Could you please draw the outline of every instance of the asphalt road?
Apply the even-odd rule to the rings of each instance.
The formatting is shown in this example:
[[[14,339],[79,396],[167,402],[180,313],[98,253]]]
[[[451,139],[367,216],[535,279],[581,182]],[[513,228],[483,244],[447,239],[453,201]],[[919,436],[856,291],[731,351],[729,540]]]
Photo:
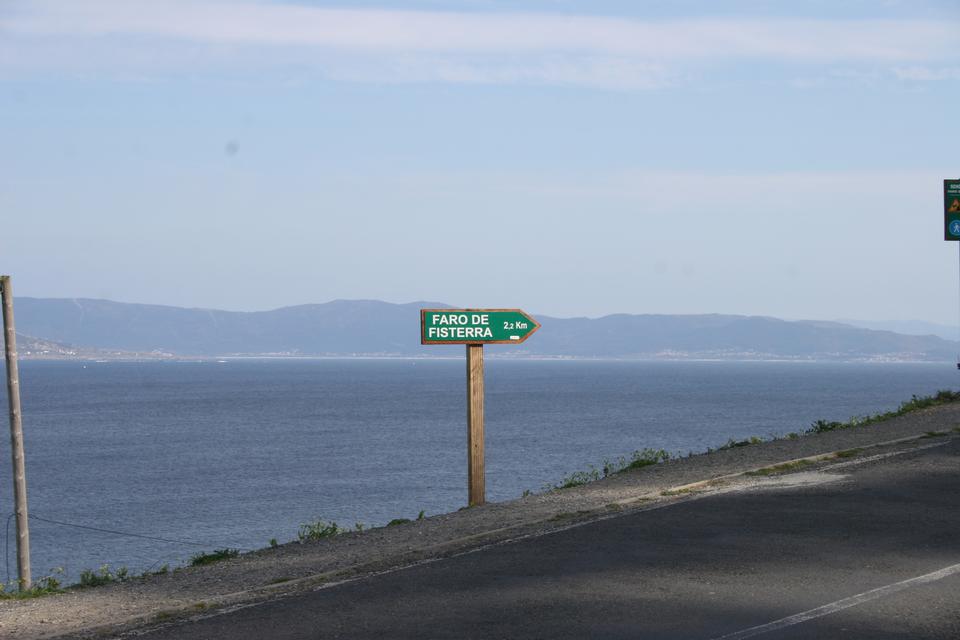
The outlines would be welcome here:
[[[294,639],[339,638],[664,638],[701,639],[900,638],[960,639],[960,437],[944,445],[829,471],[843,478],[811,486],[743,491],[709,496],[654,510],[628,514],[376,576],[369,577],[201,619],[168,625],[137,637],[152,639],[247,638]]]

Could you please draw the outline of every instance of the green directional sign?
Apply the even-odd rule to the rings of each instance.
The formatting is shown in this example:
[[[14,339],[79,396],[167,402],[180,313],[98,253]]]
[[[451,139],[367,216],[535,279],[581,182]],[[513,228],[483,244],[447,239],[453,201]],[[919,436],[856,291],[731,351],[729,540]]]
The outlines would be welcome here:
[[[945,240],[950,241],[960,241],[960,179],[944,179],[944,210]]]
[[[514,344],[523,342],[539,328],[540,324],[522,310],[516,309],[421,309],[421,344]]]

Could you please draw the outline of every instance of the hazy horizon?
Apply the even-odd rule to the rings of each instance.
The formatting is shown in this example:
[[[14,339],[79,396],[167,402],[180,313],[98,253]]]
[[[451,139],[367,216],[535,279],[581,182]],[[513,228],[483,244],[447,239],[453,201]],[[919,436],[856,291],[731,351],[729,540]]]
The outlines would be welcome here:
[[[255,311],[333,299],[434,300],[472,307],[518,307],[554,317],[598,317],[615,313],[763,315],[777,318],[957,324],[959,247],[942,240],[942,179],[960,175],[950,132],[960,91],[960,51],[954,45],[960,5],[938,0],[907,3],[746,1],[625,2],[408,0],[397,3],[245,0],[228,5],[212,0],[188,2],[13,0],[0,7],[0,198],[5,224],[0,272],[12,274],[16,296],[97,298],[145,304]]]
[[[894,320],[884,319],[848,318],[781,317],[769,314],[723,313],[706,311],[700,313],[676,314],[652,310],[640,312],[629,313],[629,315],[721,315],[766,317],[791,322],[833,322],[866,328],[893,331],[906,334],[922,335],[926,332],[951,340],[958,340],[960,331],[957,324],[945,324],[929,322],[917,319]],[[373,302],[400,305],[433,304],[448,305],[455,308],[470,308],[478,305],[455,304],[442,300],[429,300],[425,298],[403,301],[394,301],[370,298],[340,298],[318,301],[307,301],[274,307],[258,309],[233,309],[204,305],[192,307],[146,302],[135,302],[103,298],[92,298],[85,296],[73,296],[53,297],[31,296],[17,294],[16,298],[77,300],[85,299],[124,304],[134,304],[202,310],[247,313],[269,312],[288,307],[322,305],[337,302]],[[593,315],[561,316],[543,313],[535,309],[524,309],[535,316],[551,317],[559,319],[573,319],[577,318],[598,319],[609,315],[624,314],[629,312],[615,311],[609,314]]]

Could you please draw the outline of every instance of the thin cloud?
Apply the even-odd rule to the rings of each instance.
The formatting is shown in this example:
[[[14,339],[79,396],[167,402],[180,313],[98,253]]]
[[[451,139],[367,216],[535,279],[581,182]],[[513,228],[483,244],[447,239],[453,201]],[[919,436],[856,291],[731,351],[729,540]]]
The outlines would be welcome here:
[[[536,84],[643,90],[660,88],[676,83],[677,75],[662,65],[620,57],[553,55],[548,56],[502,57],[403,55],[389,58],[356,58],[327,65],[326,76],[338,80],[389,83],[439,82],[461,84],[511,85]]]
[[[902,80],[920,82],[931,82],[947,80],[960,80],[960,67],[944,68],[938,68],[922,66],[910,66],[908,67],[895,67],[892,71],[897,78]]]
[[[0,34],[6,42],[0,53],[0,69],[19,70],[123,67],[132,60],[150,68],[176,71],[186,58],[219,68],[240,67],[254,58],[258,66],[301,64],[332,78],[381,82],[440,82],[502,84],[537,83],[641,89],[660,87],[674,82],[685,66],[735,60],[823,64],[877,64],[907,68],[953,59],[952,28],[938,21],[840,20],[687,19],[648,21],[609,17],[524,13],[485,13],[334,9],[256,2],[185,1],[87,0],[81,3],[36,0],[9,5],[0,16]]]
[[[151,36],[214,43],[286,45],[368,50],[507,53],[515,52],[575,51],[612,55],[628,55],[654,58],[763,57],[809,60],[920,60],[936,57],[949,50],[952,30],[940,22],[879,20],[681,20],[649,22],[616,18],[523,13],[465,13],[381,10],[345,10],[271,4],[173,1],[162,3],[98,0],[73,3],[42,1],[32,2],[0,21],[0,28],[15,34],[46,36]]]

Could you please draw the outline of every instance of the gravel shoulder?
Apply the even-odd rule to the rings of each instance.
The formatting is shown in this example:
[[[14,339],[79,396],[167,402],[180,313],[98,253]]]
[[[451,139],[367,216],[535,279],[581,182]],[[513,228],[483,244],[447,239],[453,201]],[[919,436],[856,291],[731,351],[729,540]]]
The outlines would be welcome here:
[[[837,451],[863,450],[855,455],[868,456],[898,448],[921,446],[933,431],[958,437],[960,402],[917,411],[872,425],[718,451],[675,460],[627,472],[575,488],[539,494],[431,517],[403,525],[346,534],[306,544],[291,543],[257,551],[209,566],[180,569],[169,574],[27,600],[0,600],[0,637],[35,638],[112,636],[169,619],[202,615],[374,573],[459,554],[489,545],[550,531],[583,521],[646,509],[719,491],[736,483],[757,482],[757,476],[742,476],[746,472],[800,459],[822,457],[826,463]],[[805,468],[819,461],[813,458]]]

